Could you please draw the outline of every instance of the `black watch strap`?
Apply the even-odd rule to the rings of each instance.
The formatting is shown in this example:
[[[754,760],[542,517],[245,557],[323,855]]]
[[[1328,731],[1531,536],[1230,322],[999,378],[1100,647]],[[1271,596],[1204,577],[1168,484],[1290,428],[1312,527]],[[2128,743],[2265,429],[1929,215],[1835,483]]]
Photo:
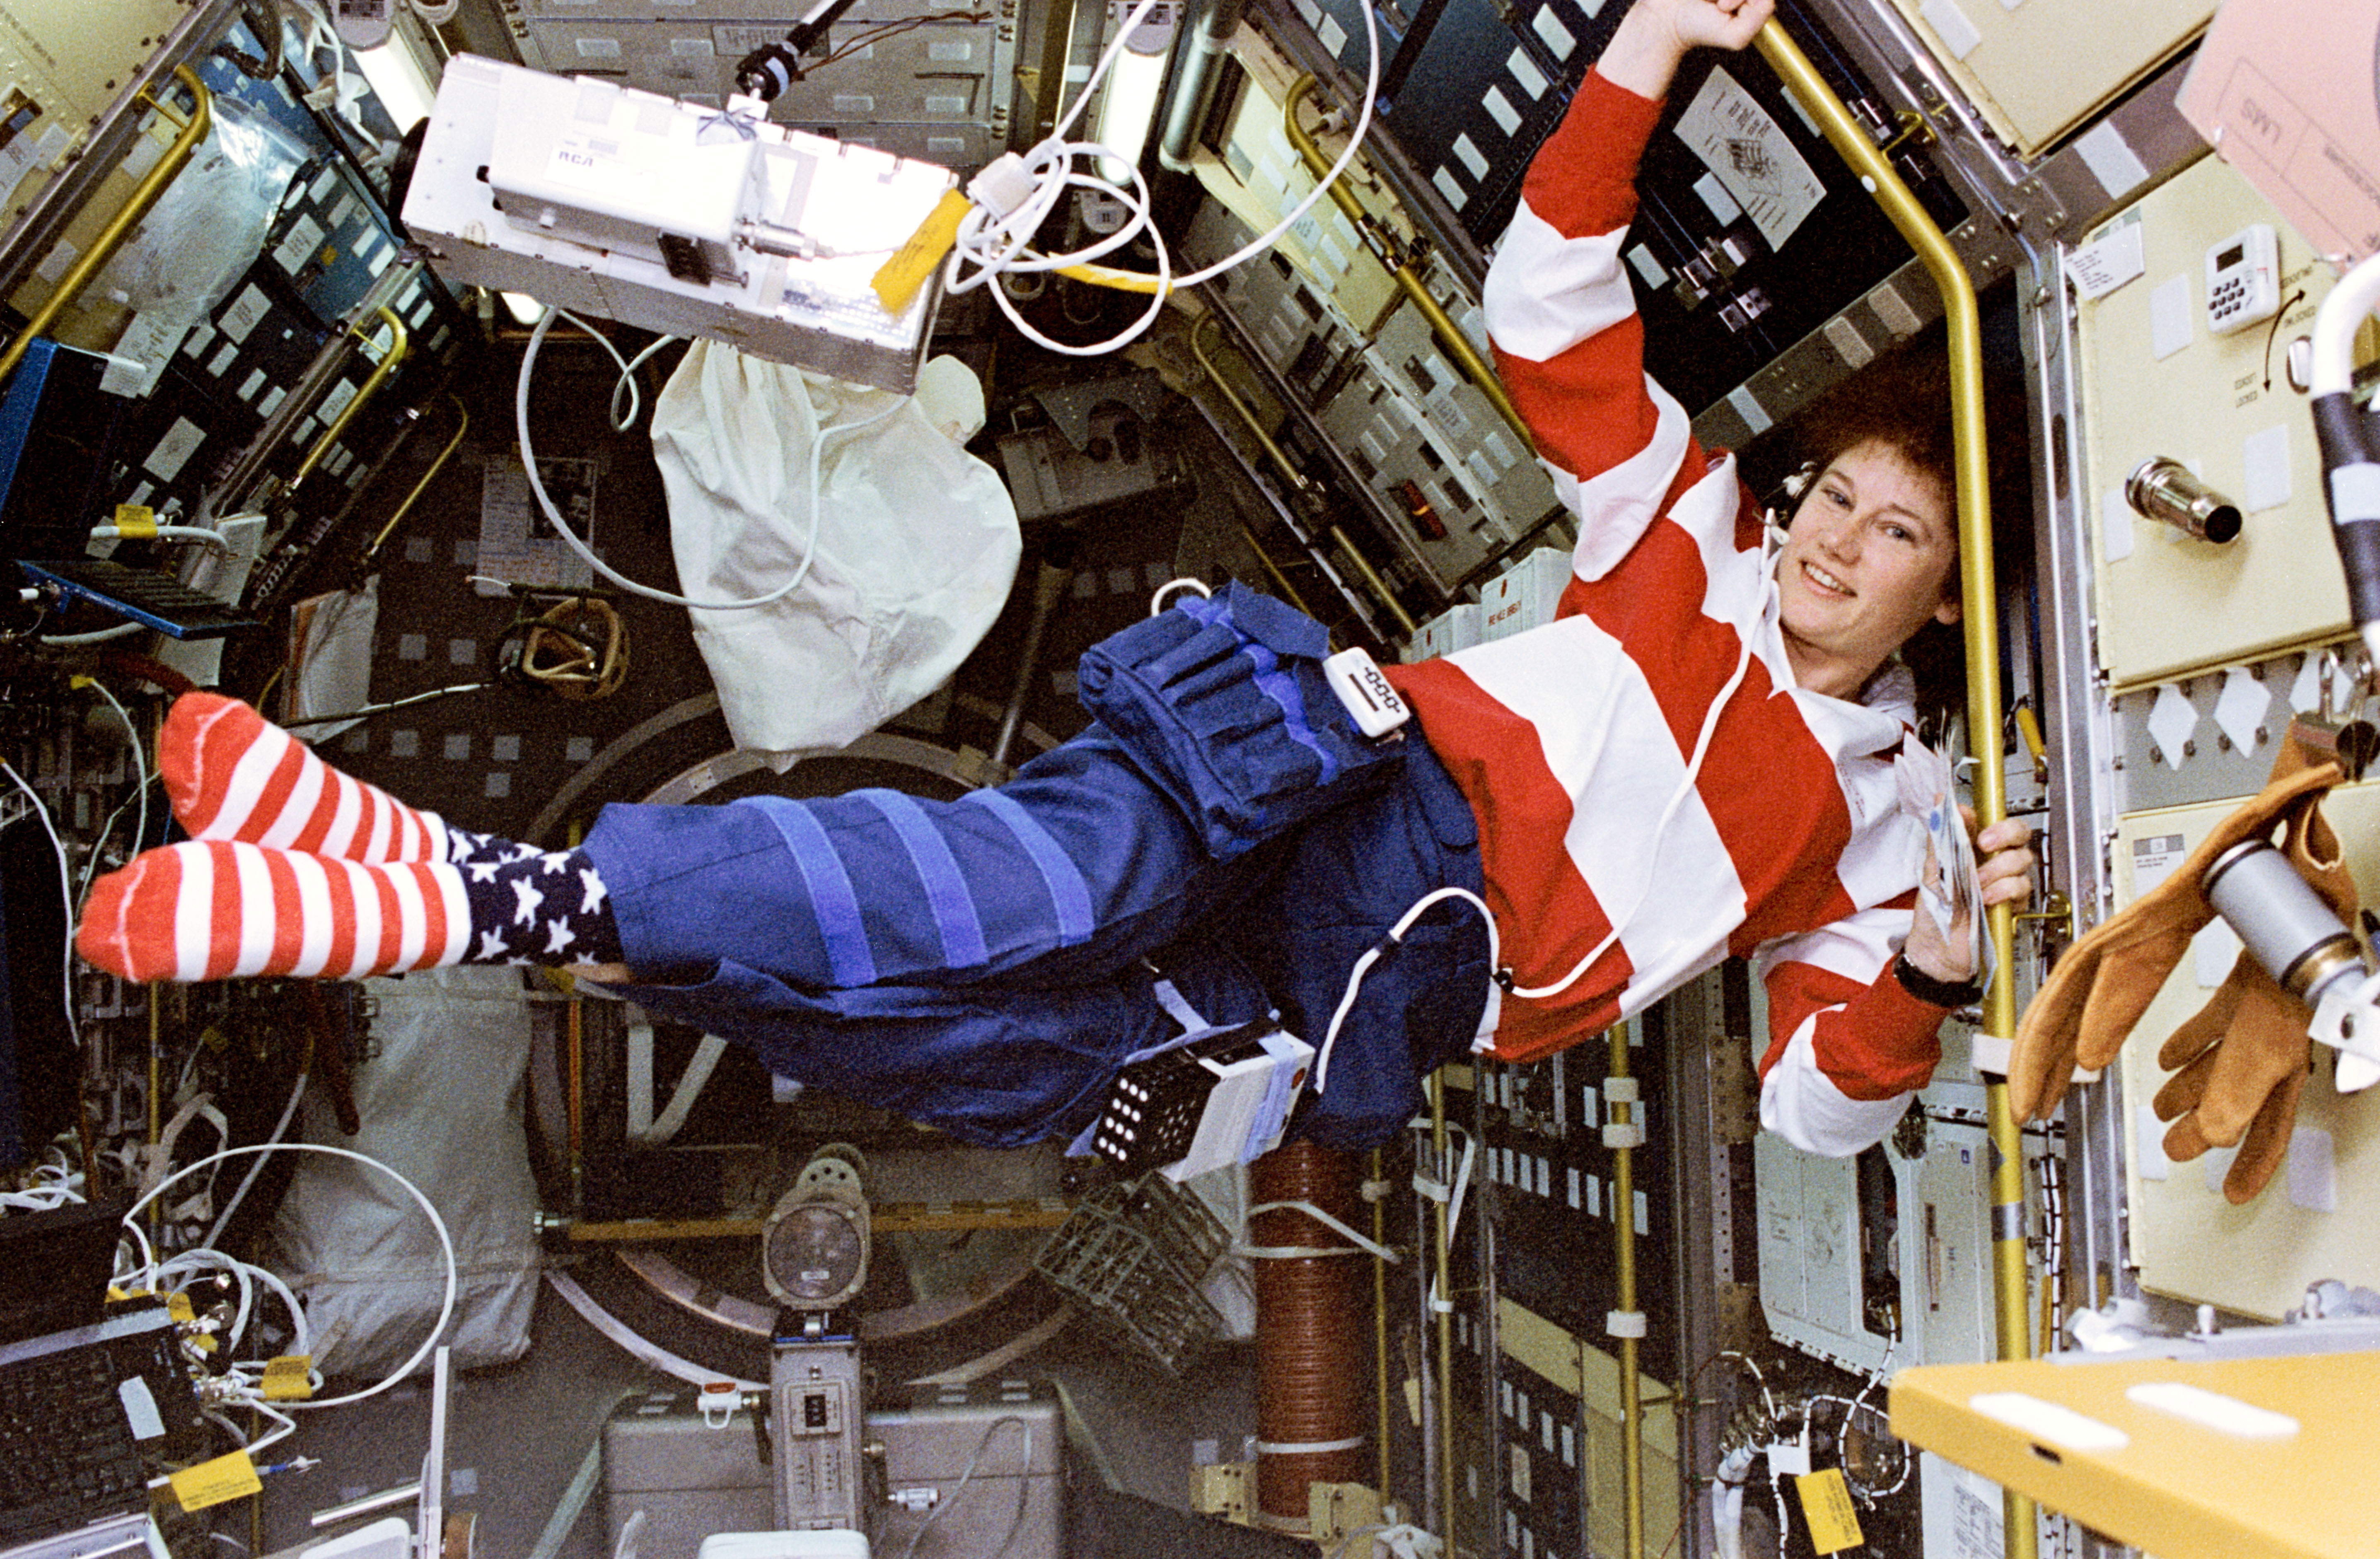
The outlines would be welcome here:
[[[1894,978],[1909,995],[1929,1005],[1953,1009],[1973,1005],[1980,1000],[1984,993],[1981,983],[1971,976],[1963,981],[1952,982],[1931,976],[1912,964],[1903,951],[1896,954],[1892,966]]]

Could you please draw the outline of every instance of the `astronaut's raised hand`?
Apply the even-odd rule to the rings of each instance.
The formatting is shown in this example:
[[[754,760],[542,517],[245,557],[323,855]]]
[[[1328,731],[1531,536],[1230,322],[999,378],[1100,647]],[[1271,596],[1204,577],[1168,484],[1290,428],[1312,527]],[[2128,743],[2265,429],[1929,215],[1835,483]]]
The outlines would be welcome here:
[[[1652,100],[1664,96],[1683,56],[1696,47],[1708,46],[1732,51],[1745,47],[1773,13],[1775,0],[1635,0],[1595,67],[1607,80]]]

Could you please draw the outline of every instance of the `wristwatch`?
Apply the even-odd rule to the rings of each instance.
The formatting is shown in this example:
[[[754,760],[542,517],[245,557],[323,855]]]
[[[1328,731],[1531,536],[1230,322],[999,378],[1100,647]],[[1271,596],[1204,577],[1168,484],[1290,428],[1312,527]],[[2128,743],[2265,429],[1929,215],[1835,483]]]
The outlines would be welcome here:
[[[1941,1008],[1954,1009],[1973,1005],[1981,999],[1985,987],[1973,974],[1961,982],[1947,981],[1931,975],[1912,964],[1903,951],[1896,954],[1892,966],[1893,975],[1904,991],[1920,1001]]]

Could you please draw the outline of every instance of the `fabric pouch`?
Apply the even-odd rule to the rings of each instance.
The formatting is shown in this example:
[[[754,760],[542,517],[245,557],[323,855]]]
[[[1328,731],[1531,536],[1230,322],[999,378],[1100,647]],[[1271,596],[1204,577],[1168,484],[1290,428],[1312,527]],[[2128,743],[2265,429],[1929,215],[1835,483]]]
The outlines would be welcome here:
[[[1078,667],[1078,695],[1087,710],[1117,737],[1137,766],[1184,810],[1215,860],[1228,860],[1317,813],[1375,790],[1395,773],[1404,755],[1401,734],[1375,742],[1357,731],[1326,682],[1321,664],[1330,648],[1323,626],[1284,604],[1234,582],[1210,599],[1190,598],[1102,641],[1085,653]]]

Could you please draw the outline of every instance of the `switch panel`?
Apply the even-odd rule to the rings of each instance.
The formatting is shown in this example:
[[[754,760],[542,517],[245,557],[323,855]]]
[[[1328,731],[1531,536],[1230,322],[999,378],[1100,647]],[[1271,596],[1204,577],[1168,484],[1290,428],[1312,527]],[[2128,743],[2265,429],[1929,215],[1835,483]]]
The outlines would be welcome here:
[[[2102,227],[2076,255],[2070,269],[2099,277],[2079,317],[2089,502],[2095,514],[2101,659],[2118,692],[2338,635],[2346,627],[2345,592],[2328,526],[2306,395],[2291,381],[2291,343],[2309,333],[2315,309],[2336,278],[2299,236],[2227,165],[2208,156]],[[2259,223],[2276,231],[2281,307],[2276,320],[2226,335],[2210,334],[2204,284],[2207,250]],[[2237,540],[2219,545],[2135,512],[2122,495],[2130,474],[2157,455],[2177,461],[2238,506],[2245,522]]]

